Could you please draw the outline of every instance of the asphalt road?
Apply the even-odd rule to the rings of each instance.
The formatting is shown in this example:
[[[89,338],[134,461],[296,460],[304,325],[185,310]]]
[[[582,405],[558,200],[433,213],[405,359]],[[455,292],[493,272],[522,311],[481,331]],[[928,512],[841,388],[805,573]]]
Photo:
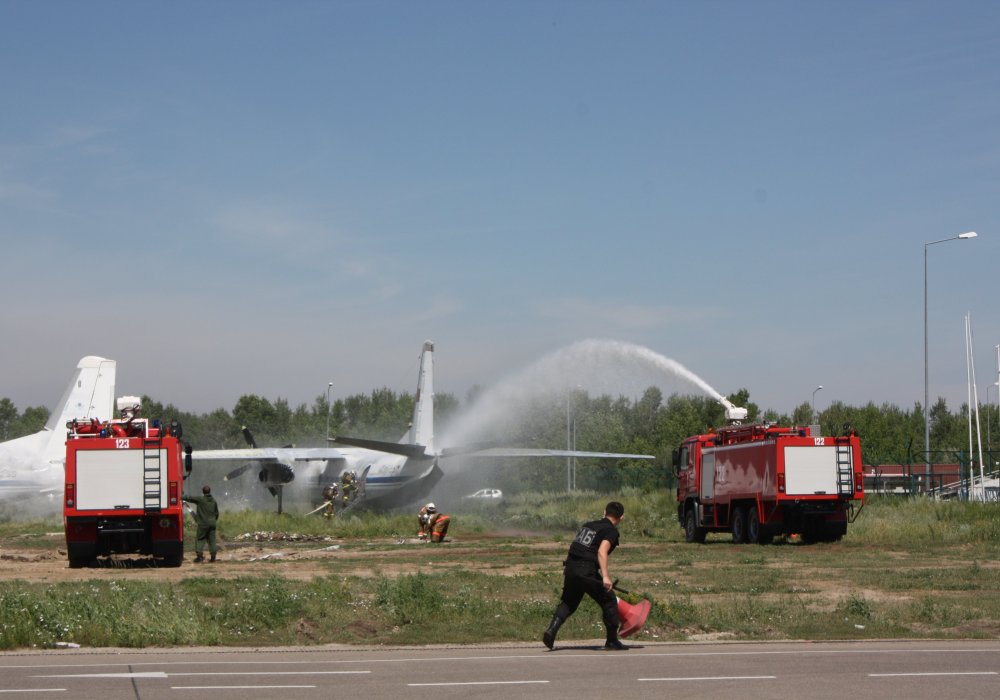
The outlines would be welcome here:
[[[398,700],[403,697],[476,698],[656,699],[747,700],[782,697],[842,700],[846,698],[905,698],[913,700],[1000,698],[1000,640],[944,642],[906,642],[651,644],[620,652],[605,652],[595,645],[567,643],[550,652],[539,645],[432,647],[390,649],[309,647],[289,649],[56,650],[0,653],[0,697],[172,700],[210,697],[216,700],[327,698],[346,693],[368,700]]]

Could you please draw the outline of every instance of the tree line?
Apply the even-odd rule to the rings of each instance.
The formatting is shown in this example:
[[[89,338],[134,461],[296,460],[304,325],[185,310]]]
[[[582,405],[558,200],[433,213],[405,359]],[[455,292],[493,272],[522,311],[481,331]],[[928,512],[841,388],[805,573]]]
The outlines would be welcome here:
[[[506,417],[475,437],[479,440],[524,447],[566,448],[570,431],[575,449],[656,455],[655,461],[578,460],[576,468],[576,488],[604,490],[625,486],[652,488],[672,485],[671,452],[684,438],[725,424],[723,407],[713,398],[675,394],[665,397],[659,388],[649,387],[639,398],[592,396],[580,389],[563,396],[538,396],[506,411]],[[249,427],[258,446],[325,446],[327,437],[340,435],[397,441],[408,429],[415,396],[381,387],[366,394],[357,394],[328,403],[322,394],[309,405],[292,406],[283,398],[272,400],[253,394],[242,395],[231,411],[221,408],[199,415],[143,395],[143,416],[182,422],[185,440],[196,449],[227,449],[247,446],[240,428]],[[803,402],[789,415],[759,408],[744,389],[726,397],[736,405],[747,407],[750,421],[786,425],[820,424],[824,435],[838,435],[852,427],[861,437],[864,464],[923,464],[924,414],[919,402],[909,411],[888,403],[853,406],[834,401],[813,420],[811,404]],[[567,481],[565,459],[528,460],[507,458],[475,463],[478,470],[493,469],[494,485],[517,490],[526,483],[541,489],[565,489]],[[930,410],[932,463],[969,463],[969,409],[965,403],[954,413],[940,397]],[[0,399],[0,439],[8,440],[40,430],[48,419],[49,409],[30,406],[20,413],[10,399]],[[434,396],[436,434],[446,434],[449,423],[467,411],[474,410],[480,390],[474,387],[463,401],[446,392]],[[994,453],[1000,454],[1000,420],[989,421],[996,409],[981,405],[981,428],[986,465],[995,464]]]

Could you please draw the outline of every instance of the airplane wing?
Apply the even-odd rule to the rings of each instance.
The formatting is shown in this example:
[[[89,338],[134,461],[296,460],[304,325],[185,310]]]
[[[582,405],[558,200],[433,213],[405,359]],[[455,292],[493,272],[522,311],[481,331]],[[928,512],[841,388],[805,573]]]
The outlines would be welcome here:
[[[482,449],[466,451],[461,450],[451,451],[446,450],[442,453],[442,457],[456,456],[479,457],[565,457],[588,458],[635,459],[653,460],[657,458],[653,455],[616,453],[534,448],[490,447]]]
[[[307,461],[337,459],[341,459],[353,456],[348,452],[340,449],[327,447],[311,448],[276,447],[272,448],[247,448],[208,450],[192,450],[192,460],[231,460],[286,461]]]
[[[423,445],[411,443],[395,443],[368,439],[344,437],[338,436],[330,440],[349,446],[400,455],[410,458],[419,458],[428,456],[427,448]]]

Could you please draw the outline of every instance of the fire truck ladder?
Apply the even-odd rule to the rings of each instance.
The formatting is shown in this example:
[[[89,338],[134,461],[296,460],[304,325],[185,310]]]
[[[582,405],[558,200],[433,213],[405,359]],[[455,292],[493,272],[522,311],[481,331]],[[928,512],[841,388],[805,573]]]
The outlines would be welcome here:
[[[851,496],[854,492],[853,476],[852,452],[850,444],[838,444],[836,448],[836,462],[837,468],[838,490],[839,495]]]
[[[144,510],[148,513],[158,513],[161,508],[161,449],[160,440],[144,440]]]

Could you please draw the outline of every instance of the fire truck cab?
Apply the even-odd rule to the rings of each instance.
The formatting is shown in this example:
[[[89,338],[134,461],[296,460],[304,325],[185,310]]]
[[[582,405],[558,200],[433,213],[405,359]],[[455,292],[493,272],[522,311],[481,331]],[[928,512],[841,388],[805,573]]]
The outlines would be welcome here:
[[[64,525],[70,567],[84,566],[100,556],[135,553],[152,556],[168,566],[179,566],[183,558],[183,512],[182,507],[183,479],[191,472],[191,448],[180,441],[182,430],[178,422],[163,426],[160,421],[137,417],[141,401],[135,397],[121,397],[117,402],[122,419],[102,422],[95,420],[70,420],[67,425],[64,502]]]

